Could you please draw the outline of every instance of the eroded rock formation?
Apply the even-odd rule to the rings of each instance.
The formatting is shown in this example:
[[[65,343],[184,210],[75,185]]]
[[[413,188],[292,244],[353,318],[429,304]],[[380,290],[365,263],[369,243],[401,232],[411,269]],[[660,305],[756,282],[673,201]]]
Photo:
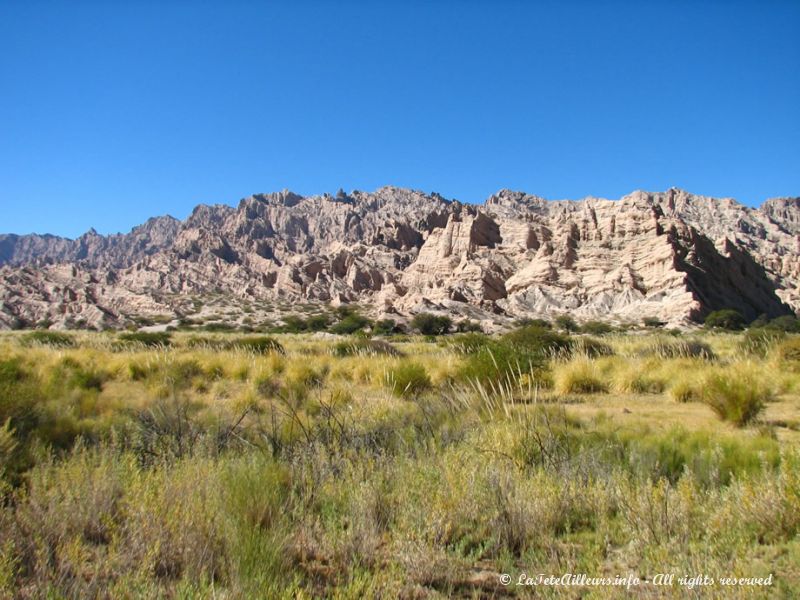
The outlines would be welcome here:
[[[675,188],[662,193],[635,192],[618,200],[551,201],[503,189],[480,206],[404,189],[385,187],[376,192],[302,197],[289,191],[246,198],[235,208],[226,205],[198,206],[185,221],[159,216],[125,234],[102,236],[92,230],[74,240],[45,235],[0,235],[0,327],[28,326],[45,321],[57,328],[82,323],[93,326],[119,326],[135,315],[185,316],[192,314],[193,299],[216,293],[246,303],[358,303],[376,316],[388,314],[406,316],[422,310],[439,310],[498,323],[510,318],[568,313],[576,317],[639,322],[648,315],[677,325],[702,318],[709,310],[734,307],[751,319],[761,314],[775,316],[800,310],[800,198],[770,200],[756,210],[731,200],[696,196]]]

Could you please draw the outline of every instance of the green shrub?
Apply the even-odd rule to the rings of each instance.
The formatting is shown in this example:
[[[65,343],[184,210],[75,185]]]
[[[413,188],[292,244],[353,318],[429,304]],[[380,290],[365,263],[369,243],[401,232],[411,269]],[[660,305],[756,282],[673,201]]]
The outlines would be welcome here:
[[[378,355],[397,356],[401,354],[396,348],[389,343],[381,340],[372,340],[363,338],[339,342],[333,347],[332,352],[335,356],[365,355],[370,356]]]
[[[800,333],[800,321],[795,315],[784,315],[771,320],[768,324],[764,325],[767,329],[789,333]]]
[[[393,393],[399,396],[406,397],[414,397],[426,391],[432,387],[432,382],[425,368],[421,364],[412,362],[403,362],[386,372],[386,383]]]
[[[723,309],[714,311],[707,315],[704,321],[704,325],[710,329],[739,330],[743,329],[746,323],[745,319],[740,312],[732,309]]]
[[[283,318],[283,325],[280,329],[287,333],[300,333],[308,330],[308,323],[303,318],[293,315],[288,315]]]
[[[601,335],[613,332],[614,330],[613,326],[605,322],[593,320],[594,321],[588,321],[582,324],[580,328],[580,331],[594,335]]]
[[[482,333],[465,333],[467,334],[457,335],[447,340],[447,345],[455,350],[458,354],[468,355],[479,351],[492,343],[491,338]]]
[[[739,373],[729,372],[711,374],[704,381],[702,387],[702,400],[723,420],[728,421],[739,427],[746,425],[754,420],[764,408],[765,403],[771,400],[773,396],[771,388],[762,381],[747,373]]]
[[[578,324],[575,319],[568,315],[560,315],[556,317],[555,322],[556,326],[563,331],[570,332],[577,332],[580,328]]]
[[[117,338],[118,342],[123,346],[131,346],[140,345],[148,347],[165,347],[171,345],[171,334],[167,332],[129,332],[119,334]]]
[[[452,325],[452,321],[449,317],[422,312],[415,315],[411,322],[411,327],[424,335],[442,335],[448,333]]]
[[[376,335],[390,335],[401,332],[401,329],[394,319],[383,319],[375,322],[372,328],[372,333]]]
[[[330,327],[330,331],[336,334],[344,335],[351,334],[364,330],[364,329],[371,324],[369,319],[357,313],[350,313],[334,325]]]
[[[548,360],[554,356],[567,352],[571,346],[570,338],[538,325],[529,325],[507,333],[499,339],[494,339],[478,334],[467,334],[459,336],[452,341],[453,347],[466,357],[458,372],[458,378],[463,381],[487,386],[510,383],[517,380],[520,376],[533,374],[538,377],[542,374]]]
[[[512,331],[502,336],[501,341],[515,349],[538,355],[544,358],[549,358],[559,354],[563,354],[570,350],[572,342],[569,337],[537,325],[530,325]]]
[[[70,334],[54,331],[43,330],[36,331],[23,335],[20,339],[21,344],[25,346],[38,345],[45,345],[55,347],[74,347],[76,344],[74,337]]]
[[[326,315],[311,315],[306,320],[306,328],[310,331],[316,332],[319,331],[323,331],[327,329],[330,323],[329,317]]]
[[[462,352],[466,353],[465,359],[458,371],[457,377],[462,381],[473,384],[477,383],[484,386],[504,385],[515,381],[522,375],[541,375],[546,365],[546,359],[543,353],[515,347],[508,343],[500,341],[488,339],[484,342],[476,337],[472,337],[461,343]]]
[[[514,321],[514,327],[519,328],[533,325],[541,327],[548,329],[552,329],[552,323],[546,319],[536,318],[521,318]]]

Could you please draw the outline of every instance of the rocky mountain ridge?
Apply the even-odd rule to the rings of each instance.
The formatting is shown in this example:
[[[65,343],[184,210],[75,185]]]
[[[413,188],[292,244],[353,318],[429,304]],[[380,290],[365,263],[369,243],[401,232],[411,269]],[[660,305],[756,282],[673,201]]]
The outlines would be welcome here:
[[[129,233],[101,236],[92,230],[74,240],[45,235],[0,235],[0,328],[36,325],[118,327],[137,317],[179,318],[196,314],[203,298],[216,295],[239,307],[358,303],[375,316],[405,317],[423,310],[461,315],[496,325],[513,318],[570,314],[576,317],[638,322],[649,315],[676,325],[697,321],[713,309],[735,307],[748,317],[786,314],[800,310],[800,197],[769,200],[757,210],[728,199],[713,199],[674,189],[659,193],[637,191],[618,200],[587,198],[575,201],[554,201],[503,189],[478,206],[412,190],[386,187],[370,192],[302,197],[289,191],[245,197],[236,207],[199,205],[184,222],[168,216],[152,218]]]

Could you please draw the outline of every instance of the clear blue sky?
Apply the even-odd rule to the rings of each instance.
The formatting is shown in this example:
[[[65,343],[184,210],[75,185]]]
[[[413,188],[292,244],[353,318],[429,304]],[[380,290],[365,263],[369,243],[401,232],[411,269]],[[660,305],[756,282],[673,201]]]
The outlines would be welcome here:
[[[24,233],[33,231],[75,236],[93,226],[102,233],[125,231],[150,216],[168,213],[183,219],[197,203],[234,203],[249,194],[287,188],[307,194],[395,185],[436,192],[468,202],[480,202],[499,188],[520,189],[550,198],[618,197],[635,189],[662,190],[674,185],[701,194],[734,197],[751,205],[776,195],[800,195],[800,5],[799,1],[459,2],[135,2],[50,2],[6,0],[0,3],[0,231]]]

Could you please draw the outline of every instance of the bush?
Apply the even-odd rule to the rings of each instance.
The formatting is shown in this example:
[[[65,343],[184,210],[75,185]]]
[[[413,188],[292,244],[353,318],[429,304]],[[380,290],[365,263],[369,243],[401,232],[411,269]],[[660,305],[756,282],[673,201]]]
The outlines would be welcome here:
[[[767,329],[785,332],[788,333],[800,333],[800,321],[796,316],[790,315],[785,315],[771,320],[768,324],[764,325]]]
[[[68,334],[54,331],[43,330],[41,331],[36,331],[26,334],[20,338],[21,344],[25,346],[39,345],[43,345],[55,347],[73,347],[76,345],[74,337]]]
[[[404,362],[396,367],[387,371],[386,378],[386,385],[397,395],[403,397],[410,397],[417,396],[432,387],[432,382],[425,369],[420,363]]]
[[[344,335],[351,334],[362,330],[370,325],[370,320],[367,318],[357,313],[350,313],[330,328],[330,331],[337,334]]]
[[[517,329],[502,336],[501,340],[514,348],[549,358],[560,353],[564,353],[570,350],[572,343],[569,337],[557,333],[537,325],[531,325]]]
[[[448,340],[447,345],[453,348],[454,351],[460,354],[465,355],[473,354],[485,348],[492,343],[491,338],[481,333],[465,333],[467,334],[458,335]]]
[[[308,323],[303,319],[294,315],[289,315],[283,318],[283,325],[280,329],[287,333],[300,333],[308,330]]]
[[[536,318],[522,318],[514,321],[514,326],[518,328],[534,325],[548,329],[552,329],[552,323],[546,319]]]
[[[579,331],[579,326],[575,320],[571,316],[567,315],[560,315],[554,320],[557,327],[563,331],[570,332],[575,332]]]
[[[171,343],[171,334],[166,332],[129,332],[129,333],[120,333],[117,339],[119,343],[124,346],[142,345],[148,347],[169,346]]]
[[[379,340],[362,339],[358,339],[340,342],[333,347],[332,352],[335,356],[341,356],[364,355],[373,356],[377,355],[398,356],[401,354],[396,348],[387,342]]]
[[[609,324],[602,321],[586,321],[580,328],[581,332],[588,333],[594,335],[601,335],[613,332],[614,328]]]
[[[702,387],[702,399],[722,420],[730,422],[738,427],[746,425],[754,420],[764,408],[765,403],[771,400],[773,396],[771,388],[763,382],[748,373],[740,373],[729,372],[711,374],[704,381]]]
[[[306,323],[306,328],[310,331],[316,332],[319,331],[323,331],[327,329],[329,325],[329,317],[326,315],[314,315],[307,318]]]
[[[732,309],[721,309],[723,310],[714,311],[707,315],[704,321],[705,327],[712,329],[737,330],[743,329],[746,322],[741,313]]]
[[[488,339],[484,342],[476,337],[471,337],[461,343],[462,352],[466,353],[466,357],[459,370],[457,376],[460,380],[471,383],[478,383],[484,386],[494,386],[500,384],[507,384],[517,380],[522,375],[541,375],[545,367],[546,359],[542,353],[528,351],[522,348],[516,348],[505,342]]]
[[[442,335],[448,333],[452,324],[451,318],[444,316],[436,315],[429,313],[418,313],[411,321],[411,327],[424,335]]]
[[[453,344],[459,353],[465,354],[466,358],[458,373],[458,379],[472,383],[479,383],[484,386],[510,383],[523,375],[541,375],[548,359],[560,353],[568,351],[571,345],[569,338],[538,325],[529,325],[508,333],[497,340],[478,334],[466,334],[453,339]]]
[[[372,328],[372,333],[376,335],[390,335],[401,332],[401,328],[399,327],[394,319],[383,319],[375,322]]]

